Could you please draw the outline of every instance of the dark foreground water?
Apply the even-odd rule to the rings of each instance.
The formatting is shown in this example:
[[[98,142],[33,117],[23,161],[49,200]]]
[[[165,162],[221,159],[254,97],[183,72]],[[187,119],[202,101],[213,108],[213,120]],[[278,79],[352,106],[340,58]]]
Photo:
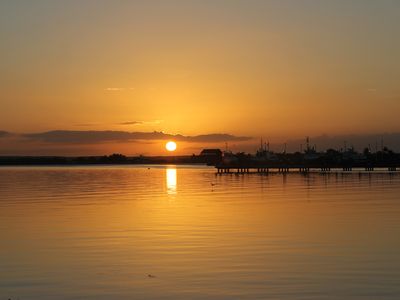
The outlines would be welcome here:
[[[202,167],[144,166],[130,167],[74,167],[0,168],[0,299],[269,299],[400,299],[400,175],[379,174],[281,175],[231,175],[215,176],[213,169]]]

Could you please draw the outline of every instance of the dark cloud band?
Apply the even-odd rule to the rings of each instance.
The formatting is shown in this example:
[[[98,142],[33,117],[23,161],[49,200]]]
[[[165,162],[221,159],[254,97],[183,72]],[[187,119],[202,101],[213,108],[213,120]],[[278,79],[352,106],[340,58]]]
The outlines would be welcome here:
[[[76,131],[59,130],[55,131],[51,131],[39,133],[22,134],[21,136],[28,139],[33,140],[51,143],[73,143],[86,144],[108,142],[112,141],[121,142],[125,142],[145,140],[165,140],[172,139],[178,141],[211,143],[215,142],[238,141],[246,141],[252,139],[251,137],[241,137],[228,134],[223,134],[219,133],[193,136],[176,135],[160,132],[137,132],[115,131]]]

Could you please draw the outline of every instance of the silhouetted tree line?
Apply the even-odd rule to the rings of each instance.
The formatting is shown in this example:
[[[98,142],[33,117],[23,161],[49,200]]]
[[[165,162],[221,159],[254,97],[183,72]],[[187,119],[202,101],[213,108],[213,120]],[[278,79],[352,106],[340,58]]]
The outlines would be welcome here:
[[[50,156],[0,156],[0,165],[84,165],[107,164],[181,164],[208,163],[205,159],[195,155],[185,156],[142,156],[129,157],[115,152],[114,154],[102,156],[88,156],[72,157]]]
[[[50,156],[14,156],[16,157],[4,156],[0,157],[0,165],[63,165],[86,164],[114,164],[129,163],[131,159],[121,154],[114,154],[107,156],[68,157]]]

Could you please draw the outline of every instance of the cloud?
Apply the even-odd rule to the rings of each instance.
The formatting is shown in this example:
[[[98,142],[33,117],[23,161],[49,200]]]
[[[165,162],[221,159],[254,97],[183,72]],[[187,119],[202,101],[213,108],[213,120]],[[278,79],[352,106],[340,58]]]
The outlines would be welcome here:
[[[228,134],[214,133],[216,134],[211,134],[192,136],[185,136],[187,137],[182,136],[182,137],[184,141],[193,142],[206,142],[204,143],[211,142],[215,142],[236,141],[247,141],[253,139],[250,137],[243,137],[235,136]]]
[[[5,131],[0,131],[0,138],[9,136],[11,134],[9,132]]]
[[[161,123],[165,121],[163,120],[153,120],[149,121],[143,121],[142,124],[151,125],[156,125]]]
[[[136,89],[133,87],[126,88],[124,87],[109,87],[104,89],[106,91],[115,91],[113,92],[118,91],[131,90],[131,91]]]
[[[111,87],[109,87],[103,90],[108,91],[121,91],[125,89],[126,88]]]
[[[136,125],[143,124],[143,122],[139,121],[126,121],[128,122],[124,122],[117,124],[120,125]]]
[[[219,133],[191,136],[186,136],[178,134],[176,135],[160,132],[137,132],[115,131],[79,131],[57,130],[56,131],[52,131],[37,133],[22,134],[21,136],[29,140],[50,143],[84,144],[89,144],[109,142],[127,142],[138,141],[165,140],[172,139],[178,141],[182,141],[195,143],[199,142],[206,143],[210,143],[234,141],[246,141],[252,139],[251,137],[241,137],[228,134]]]
[[[129,121],[118,123],[118,125],[155,125],[159,124],[163,122],[163,120],[153,120],[149,121]]]

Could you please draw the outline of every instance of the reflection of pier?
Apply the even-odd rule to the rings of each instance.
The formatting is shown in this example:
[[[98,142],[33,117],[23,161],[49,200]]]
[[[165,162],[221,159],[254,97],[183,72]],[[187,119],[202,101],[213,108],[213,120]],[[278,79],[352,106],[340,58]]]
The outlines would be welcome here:
[[[391,165],[364,165],[360,164],[352,165],[318,165],[312,164],[292,165],[273,163],[267,165],[265,164],[257,164],[253,163],[243,164],[231,163],[233,164],[220,164],[216,165],[217,174],[233,174],[231,173],[242,174],[257,173],[261,174],[278,173],[282,173],[297,172],[301,173],[318,172],[324,173],[337,172],[370,172],[379,171],[396,172],[399,170],[397,166]]]

